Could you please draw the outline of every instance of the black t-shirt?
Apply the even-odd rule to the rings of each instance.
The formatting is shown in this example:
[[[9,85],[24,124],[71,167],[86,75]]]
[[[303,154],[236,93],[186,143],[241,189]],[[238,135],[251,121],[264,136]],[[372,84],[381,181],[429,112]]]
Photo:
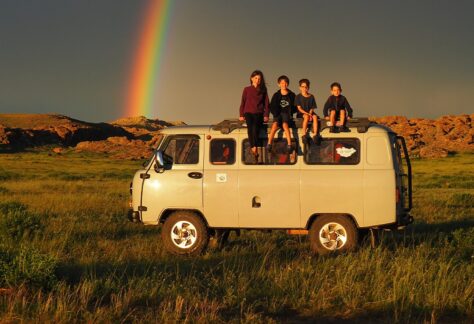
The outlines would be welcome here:
[[[283,113],[291,115],[293,110],[295,94],[289,90],[287,94],[286,95],[282,95],[280,90],[279,89],[272,97],[272,99],[270,105],[271,110],[272,114],[274,117],[278,117],[281,113]]]

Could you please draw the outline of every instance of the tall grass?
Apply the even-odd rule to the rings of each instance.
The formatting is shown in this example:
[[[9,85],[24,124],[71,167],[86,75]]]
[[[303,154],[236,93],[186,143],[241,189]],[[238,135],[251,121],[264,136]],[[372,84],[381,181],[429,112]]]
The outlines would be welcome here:
[[[69,154],[61,156],[50,156],[39,152],[0,156],[0,200],[6,210],[19,210],[15,223],[23,231],[19,234],[10,233],[7,225],[0,233],[8,238],[1,246],[2,261],[11,269],[27,269],[1,281],[0,290],[0,321],[23,321],[166,322],[306,322],[317,321],[440,322],[449,321],[472,322],[474,318],[474,221],[473,215],[474,171],[468,167],[474,163],[474,155],[464,155],[429,161],[421,160],[413,161],[414,177],[414,206],[415,225],[403,232],[384,232],[376,249],[366,243],[353,254],[323,257],[313,256],[304,237],[288,236],[278,230],[268,233],[245,231],[240,237],[232,236],[229,244],[223,250],[211,249],[200,257],[189,259],[175,258],[164,253],[159,236],[159,228],[131,224],[126,219],[129,181],[141,162],[109,160],[106,156]],[[2,220],[11,221],[3,211]]]

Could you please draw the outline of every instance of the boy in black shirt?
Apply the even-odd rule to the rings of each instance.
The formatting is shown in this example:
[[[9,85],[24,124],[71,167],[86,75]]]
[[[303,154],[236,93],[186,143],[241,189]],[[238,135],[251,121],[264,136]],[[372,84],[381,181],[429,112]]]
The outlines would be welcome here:
[[[279,128],[283,128],[285,135],[287,139],[288,147],[288,152],[291,152],[291,140],[289,128],[289,123],[292,118],[292,113],[294,105],[295,95],[292,91],[288,89],[289,81],[289,77],[283,75],[278,78],[278,84],[280,88],[272,97],[270,104],[270,110],[273,116],[273,122],[270,133],[267,146],[267,150],[270,151],[272,150],[272,144],[275,134]]]
[[[337,82],[335,82],[330,85],[332,95],[330,96],[325,104],[324,109],[324,113],[325,119],[330,121],[329,125],[331,133],[335,133],[339,131],[346,132],[350,131],[345,125],[346,120],[352,118],[352,113],[353,111],[349,103],[345,97],[341,94],[342,90],[341,85]]]

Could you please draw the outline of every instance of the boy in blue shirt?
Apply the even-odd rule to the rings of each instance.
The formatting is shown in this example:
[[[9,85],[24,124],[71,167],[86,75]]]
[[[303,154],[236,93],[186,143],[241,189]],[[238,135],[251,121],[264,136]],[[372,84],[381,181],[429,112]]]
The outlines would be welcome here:
[[[310,81],[307,79],[301,79],[299,82],[300,90],[300,94],[297,95],[295,99],[295,105],[298,111],[298,117],[303,117],[303,123],[302,128],[303,132],[303,136],[302,138],[304,143],[307,143],[309,135],[307,132],[308,124],[311,120],[313,124],[313,139],[315,144],[319,145],[321,139],[318,132],[318,117],[313,110],[317,109],[317,106],[315,98],[312,94],[308,92],[310,87]]]

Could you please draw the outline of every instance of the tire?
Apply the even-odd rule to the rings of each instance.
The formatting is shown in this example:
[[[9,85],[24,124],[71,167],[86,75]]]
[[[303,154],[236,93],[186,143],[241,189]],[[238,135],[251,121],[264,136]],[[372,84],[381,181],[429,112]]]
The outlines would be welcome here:
[[[322,255],[333,253],[340,253],[353,250],[357,247],[358,237],[358,231],[353,221],[348,217],[341,215],[321,215],[313,222],[309,231],[310,246],[312,251],[317,254]]]
[[[209,240],[209,235],[207,227],[201,218],[194,213],[189,211],[176,211],[167,218],[164,223],[161,234],[163,244],[167,252],[178,255],[193,256],[200,255],[207,247]]]

